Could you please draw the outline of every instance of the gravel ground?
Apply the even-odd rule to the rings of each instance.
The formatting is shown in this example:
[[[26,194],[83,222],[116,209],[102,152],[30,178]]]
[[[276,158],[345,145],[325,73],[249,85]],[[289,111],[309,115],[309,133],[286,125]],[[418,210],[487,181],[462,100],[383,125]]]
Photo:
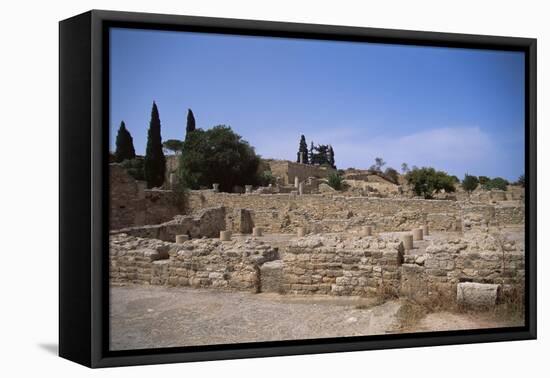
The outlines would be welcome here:
[[[111,287],[111,331],[110,350],[116,350],[219,344],[368,335],[402,332],[436,331],[500,327],[518,325],[496,319],[489,314],[467,314],[443,312],[428,314],[416,323],[405,328],[401,327],[398,314],[402,302],[396,300],[378,304],[371,300],[354,297],[316,297],[284,296],[268,293],[255,294],[249,293],[173,287],[128,285]]]
[[[275,294],[255,294],[239,292],[223,292],[205,289],[173,288],[157,286],[113,286],[111,290],[111,350],[116,350],[250,342],[382,334],[394,331],[396,320],[395,316],[400,306],[399,301],[393,301],[369,308],[373,304],[357,298],[322,298],[316,299],[296,297],[288,298]]]

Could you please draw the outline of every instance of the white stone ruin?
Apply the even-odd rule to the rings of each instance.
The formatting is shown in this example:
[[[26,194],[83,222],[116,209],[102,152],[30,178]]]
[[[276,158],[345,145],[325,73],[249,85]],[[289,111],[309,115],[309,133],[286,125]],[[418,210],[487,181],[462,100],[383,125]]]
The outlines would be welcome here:
[[[230,241],[232,236],[232,235],[231,231],[220,231],[220,240],[223,241]]]
[[[411,234],[403,234],[400,239],[403,244],[405,250],[409,250],[413,249],[413,235]]]

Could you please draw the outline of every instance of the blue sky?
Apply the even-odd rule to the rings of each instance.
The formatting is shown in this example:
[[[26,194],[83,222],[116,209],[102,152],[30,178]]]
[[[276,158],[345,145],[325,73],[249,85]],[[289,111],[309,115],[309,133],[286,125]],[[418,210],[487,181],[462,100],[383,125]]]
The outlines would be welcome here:
[[[461,177],[466,173],[516,179],[524,170],[524,54],[516,52],[304,40],[127,29],[111,29],[110,129],[112,150],[119,123],[123,119],[133,138],[137,154],[144,154],[152,101],[156,101],[161,119],[163,139],[184,139],[187,109],[193,109],[198,127],[206,129],[219,124],[229,125],[255,148],[262,157],[295,160],[300,136],[304,134],[308,143],[333,145],[337,168],[368,168],[378,156],[398,170],[404,161],[410,166],[431,166]]]

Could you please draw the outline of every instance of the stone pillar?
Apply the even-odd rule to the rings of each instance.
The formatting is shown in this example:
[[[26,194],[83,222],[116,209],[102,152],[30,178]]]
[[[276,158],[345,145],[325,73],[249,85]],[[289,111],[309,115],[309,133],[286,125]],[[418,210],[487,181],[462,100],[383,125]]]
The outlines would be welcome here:
[[[426,224],[424,226],[423,224],[423,228],[422,226],[424,236],[428,236],[429,234],[429,226],[430,225]]]
[[[364,227],[363,227],[362,231],[362,235],[365,236],[372,236],[372,226],[366,226]]]
[[[219,183],[214,183],[212,185],[214,193],[215,192],[219,192]]]
[[[189,240],[189,236],[185,234],[180,234],[182,235],[176,235],[176,242],[177,244],[181,244]]]
[[[411,234],[403,234],[405,235],[401,235],[401,241],[403,244],[405,251],[413,249],[413,235]]]
[[[298,188],[299,184],[299,178],[296,176],[295,175],[294,182],[294,187],[297,188]]]
[[[457,302],[460,304],[475,307],[492,307],[496,305],[499,294],[500,288],[498,284],[486,284],[467,282],[457,284]]]
[[[304,163],[304,154],[305,153],[301,152],[299,154],[299,163],[302,164]]]
[[[252,185],[245,185],[245,193],[248,194],[252,193]]]
[[[297,230],[297,236],[300,237],[304,237],[306,235],[306,231],[304,227],[298,227]]]
[[[260,227],[254,227],[252,232],[253,236],[258,237],[264,236],[263,235],[263,229]]]
[[[412,230],[413,240],[417,241],[422,240],[423,240],[423,229],[421,228],[417,228]]]
[[[220,240],[223,241],[230,241],[231,239],[231,231],[220,231]]]
[[[300,182],[298,188],[298,193],[299,195],[303,195],[304,193],[304,183],[302,182]]]

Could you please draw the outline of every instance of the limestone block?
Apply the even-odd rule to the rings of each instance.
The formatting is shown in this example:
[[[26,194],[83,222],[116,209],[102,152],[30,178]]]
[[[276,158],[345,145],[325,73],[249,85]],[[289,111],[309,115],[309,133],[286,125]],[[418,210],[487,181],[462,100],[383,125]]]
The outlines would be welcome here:
[[[500,285],[496,284],[486,284],[467,282],[457,284],[457,303],[474,307],[492,307],[496,304],[500,288]]]
[[[212,185],[214,193],[215,192],[219,192],[219,183],[214,183]]]
[[[306,235],[306,231],[304,227],[298,227],[297,230],[297,236],[300,237],[304,237]]]
[[[428,236],[429,234],[429,225],[426,224],[425,226],[424,224],[422,228],[424,236]]]
[[[223,241],[230,241],[232,236],[231,231],[220,231],[220,240]]]
[[[254,227],[253,230],[253,236],[260,237],[263,235],[263,228],[259,227]]]
[[[418,241],[423,240],[423,229],[421,228],[415,228],[417,229],[413,229],[412,232],[413,239],[414,241]]]
[[[260,272],[261,292],[270,292],[281,293],[283,290],[283,260],[276,260],[270,262],[264,263],[260,268]]]
[[[404,234],[403,236],[402,234],[400,239],[403,244],[403,246],[405,250],[409,250],[413,249],[413,235],[411,234]]]

